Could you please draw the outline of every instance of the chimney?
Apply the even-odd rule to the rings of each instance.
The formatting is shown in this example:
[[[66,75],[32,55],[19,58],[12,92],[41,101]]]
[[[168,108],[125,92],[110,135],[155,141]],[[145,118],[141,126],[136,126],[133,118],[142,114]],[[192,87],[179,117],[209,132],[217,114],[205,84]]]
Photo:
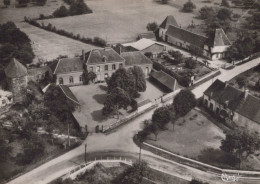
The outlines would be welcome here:
[[[248,97],[249,91],[247,88],[244,92],[244,98],[246,99]]]
[[[82,53],[82,60],[85,61],[85,52],[83,48]]]
[[[106,63],[107,61],[107,57],[105,56],[103,56],[102,61]]]
[[[226,80],[225,85],[225,89],[228,85],[228,82]]]

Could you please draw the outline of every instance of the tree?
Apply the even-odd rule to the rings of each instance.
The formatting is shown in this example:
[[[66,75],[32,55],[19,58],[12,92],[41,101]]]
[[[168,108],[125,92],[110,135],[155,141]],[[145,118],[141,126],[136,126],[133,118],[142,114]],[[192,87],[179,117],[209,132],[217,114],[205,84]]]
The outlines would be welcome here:
[[[226,7],[230,7],[229,2],[226,0],[222,0],[221,5],[222,6]]]
[[[236,80],[236,81],[240,88],[245,87],[246,86],[248,82],[247,83],[247,78],[244,76],[238,76]]]
[[[177,115],[181,116],[185,116],[188,112],[196,106],[197,102],[195,96],[190,90],[186,89],[185,90],[181,90],[176,96],[174,99],[173,103],[176,114]]]
[[[190,45],[189,48],[189,52],[190,50],[191,54],[195,55],[196,59],[196,61],[198,57],[203,56],[204,51],[203,50],[203,49],[199,47],[194,45]]]
[[[133,165],[127,169],[121,174],[115,178],[113,182],[110,183],[119,184],[138,184],[142,183],[144,177],[148,177],[149,175],[149,173],[147,163],[143,162],[137,163],[133,163]]]
[[[118,87],[115,87],[107,96],[107,98],[103,108],[103,114],[106,115],[113,113],[116,113],[117,115],[118,120],[119,118],[119,109],[123,108],[126,109],[129,104],[130,104],[131,100],[127,92],[122,89]]]
[[[149,125],[149,130],[153,133],[155,137],[155,141],[157,141],[157,137],[160,131],[160,125],[158,123],[154,122]]]
[[[239,168],[241,167],[241,161],[246,158],[251,154],[260,149],[260,138],[258,134],[254,132],[250,132],[250,131],[244,128],[239,128],[232,131],[231,131],[226,134],[226,138],[221,141],[221,150],[225,151],[226,152],[234,154],[240,161]]]
[[[128,71],[124,68],[120,68],[113,73],[111,77],[107,80],[108,92],[108,93],[112,93],[111,92],[114,88],[118,87],[122,89],[127,92],[131,99],[136,93],[136,83],[135,85],[136,79],[135,81],[133,74],[130,72],[126,72]]]
[[[216,12],[213,7],[203,6],[205,7],[202,7],[199,11],[199,15],[200,13],[199,18],[204,19],[202,20],[208,19],[212,17],[215,17],[216,16]]]
[[[221,8],[218,12],[217,14],[217,18],[222,21],[231,20],[232,12],[232,11],[226,8]]]
[[[168,0],[161,0],[162,5],[163,4],[166,4],[170,1]]]
[[[3,161],[9,159],[11,155],[12,149],[6,142],[3,138],[2,134],[0,137],[0,161]]]
[[[53,84],[51,84],[44,95],[44,105],[52,112],[58,116],[60,120],[67,120],[68,114],[69,114],[75,110],[75,105],[69,101],[62,91],[60,87]]]
[[[171,120],[170,112],[168,107],[161,107],[157,109],[156,109],[153,114],[152,117],[152,121],[153,125],[155,122],[161,129],[165,127],[164,126]]]
[[[183,8],[183,12],[193,12],[194,9],[196,9],[196,5],[190,0],[184,4]]]
[[[92,10],[87,6],[83,0],[76,0],[72,2],[70,6],[70,14],[73,15],[79,15],[88,13],[92,13]]]
[[[4,0],[4,4],[7,8],[10,4],[10,0]]]
[[[135,82],[135,88],[136,92],[144,92],[146,89],[146,81],[145,76],[141,67],[137,66],[136,66],[129,68],[127,72],[132,74],[134,78]]]
[[[65,17],[69,15],[69,12],[67,8],[63,5],[64,6],[61,6],[53,12],[53,16],[56,17]]]
[[[31,1],[29,0],[18,0],[18,3],[21,5],[26,5]]]
[[[150,22],[152,23],[148,23],[146,27],[148,31],[152,31],[155,32],[158,28],[158,24],[155,22]]]
[[[193,58],[189,57],[191,58],[187,58],[185,61],[185,67],[191,69],[195,69],[197,65],[197,60],[196,62]]]

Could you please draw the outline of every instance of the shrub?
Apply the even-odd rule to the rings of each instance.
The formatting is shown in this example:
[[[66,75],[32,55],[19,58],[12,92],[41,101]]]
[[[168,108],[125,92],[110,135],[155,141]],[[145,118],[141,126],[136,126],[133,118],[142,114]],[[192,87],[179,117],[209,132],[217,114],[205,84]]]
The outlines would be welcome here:
[[[53,16],[58,17],[65,17],[69,15],[69,13],[68,9],[64,6],[61,6],[53,12]]]
[[[88,13],[92,13],[92,10],[85,4],[83,0],[78,0],[74,1],[71,3],[69,11],[70,11],[70,15],[79,15]]]
[[[193,12],[194,9],[196,9],[196,5],[190,0],[184,4],[183,8],[183,12]]]

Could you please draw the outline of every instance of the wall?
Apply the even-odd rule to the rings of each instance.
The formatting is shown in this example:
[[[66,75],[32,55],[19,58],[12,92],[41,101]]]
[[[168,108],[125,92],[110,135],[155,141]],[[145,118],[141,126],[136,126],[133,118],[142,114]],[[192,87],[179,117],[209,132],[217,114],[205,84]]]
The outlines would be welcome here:
[[[168,35],[168,39],[167,42],[177,46],[181,47],[185,49],[189,49],[190,44],[188,43],[173,37],[169,36]]]
[[[159,37],[162,38],[163,41],[165,41],[165,34],[167,30],[165,29],[160,28],[159,31]]]
[[[25,77],[15,78],[7,78],[7,81],[9,90],[13,92],[13,101],[16,102],[21,102],[23,99],[22,93],[23,89],[25,89],[27,86],[28,80],[26,75]]]
[[[97,77],[95,81],[97,82],[98,81],[105,81],[105,77],[106,73],[109,77],[118,69],[119,69],[121,63],[123,68],[124,66],[125,68],[125,63],[123,62],[114,62],[112,63],[96,64],[92,64],[94,65],[87,64],[87,69],[90,73],[91,69],[92,68],[93,68],[93,72],[96,73]],[[107,65],[108,66],[108,70],[105,70],[105,66]],[[97,71],[97,68],[100,67],[100,72]],[[115,65],[115,69],[112,68],[113,65]]]
[[[82,72],[73,72],[75,73],[63,74],[57,74],[56,81],[57,86],[59,83],[59,78],[63,78],[63,83],[64,85],[68,85],[72,86],[75,85],[79,85],[83,84],[83,81],[80,81],[80,76],[84,73]],[[73,77],[73,81],[75,82],[71,83],[70,84],[69,79],[71,75]]]
[[[256,131],[260,133],[260,124],[253,121],[235,112],[234,115],[233,120],[237,125],[242,127],[246,127],[250,130],[252,131]]]

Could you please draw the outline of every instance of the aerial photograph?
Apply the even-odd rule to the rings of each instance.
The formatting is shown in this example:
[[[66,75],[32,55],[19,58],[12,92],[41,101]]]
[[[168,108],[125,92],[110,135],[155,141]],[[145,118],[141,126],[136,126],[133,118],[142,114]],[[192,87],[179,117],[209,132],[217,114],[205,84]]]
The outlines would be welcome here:
[[[226,184],[260,184],[260,0],[0,0],[0,184]]]

